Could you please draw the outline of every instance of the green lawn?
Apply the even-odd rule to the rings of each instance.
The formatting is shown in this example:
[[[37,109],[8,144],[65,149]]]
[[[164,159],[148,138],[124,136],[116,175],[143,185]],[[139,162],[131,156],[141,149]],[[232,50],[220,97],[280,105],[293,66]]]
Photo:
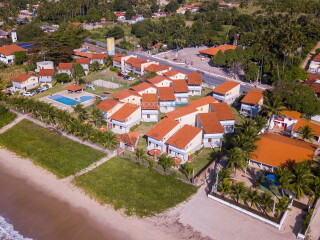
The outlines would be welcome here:
[[[244,116],[240,114],[238,110],[235,108],[230,106],[231,109],[234,114],[235,114],[236,118],[236,124],[241,124],[243,122]]]
[[[1,128],[15,120],[15,119],[17,116],[16,114],[9,111],[0,105],[0,128]]]
[[[197,188],[177,180],[172,177],[163,175],[148,168],[144,167],[129,160],[118,157],[115,157],[93,170],[85,174],[75,178],[75,184],[83,189],[86,193],[95,198],[102,204],[107,203],[113,205],[115,209],[124,209],[127,215],[136,215],[140,217],[149,216],[159,213],[180,203],[186,200],[196,192]]]
[[[146,149],[147,147],[147,141],[145,137],[140,136],[137,146],[138,148],[142,148]]]
[[[140,131],[140,134],[144,134],[143,135],[154,126],[158,123],[156,122],[142,122],[141,125],[140,125],[133,131]]]
[[[69,82],[71,83],[60,84],[62,83],[57,83],[54,87],[50,88],[46,91],[40,93],[33,96],[32,98],[38,99],[42,97],[47,96],[51,94],[52,94],[65,90],[65,88],[73,84],[73,83]]]
[[[212,90],[213,89],[206,88],[202,88],[202,92],[200,96],[189,96],[189,102],[192,101],[197,100],[204,97],[209,94]]]
[[[201,153],[193,158],[191,163],[194,169],[194,173],[195,177],[198,173],[200,173],[203,168],[204,168],[210,163],[215,160],[212,156],[213,151],[217,151],[219,149],[204,148],[201,152]]]
[[[81,144],[68,139],[51,130],[39,126],[27,120],[23,120],[12,128],[0,135],[0,145],[5,147],[23,157],[29,158],[33,160],[35,164],[39,165],[55,174],[59,178],[63,178],[74,174],[87,167],[91,164],[99,160],[106,155],[87,146]]]

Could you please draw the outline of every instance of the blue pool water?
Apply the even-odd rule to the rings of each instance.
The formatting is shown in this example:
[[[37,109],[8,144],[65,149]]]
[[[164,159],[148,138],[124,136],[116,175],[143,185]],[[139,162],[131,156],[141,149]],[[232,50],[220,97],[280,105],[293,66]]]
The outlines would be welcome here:
[[[266,183],[270,186],[277,186],[279,185],[277,177],[273,174],[267,174],[266,177]]]
[[[58,95],[55,95],[51,97],[48,98],[51,99],[63,104],[70,106],[72,106],[89,100],[93,98],[92,96],[81,96],[79,99],[79,101],[57,94]]]

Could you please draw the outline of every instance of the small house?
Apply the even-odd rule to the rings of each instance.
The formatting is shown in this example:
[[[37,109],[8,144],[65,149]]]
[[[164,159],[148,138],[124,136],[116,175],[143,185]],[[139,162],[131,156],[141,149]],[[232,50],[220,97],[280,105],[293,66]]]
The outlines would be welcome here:
[[[188,76],[187,83],[189,91],[189,94],[193,96],[196,95],[201,95],[202,89],[202,74],[197,72],[191,72],[187,74],[189,75]]]
[[[176,106],[176,100],[172,87],[160,87],[159,89],[158,87],[159,101],[160,112],[165,113],[171,112],[171,111],[175,110]]]
[[[231,81],[226,81],[212,90],[212,96],[218,100],[222,102],[225,102],[229,104],[232,104],[240,94],[240,83],[235,82]]]
[[[59,63],[59,64],[57,68],[57,73],[59,74],[64,73],[66,73],[70,76],[74,75],[73,74],[73,63]]]
[[[117,139],[119,143],[119,148],[122,149],[128,150],[134,152],[137,145],[139,139],[140,133],[139,131],[133,131],[135,132],[131,132],[120,134],[117,135]]]
[[[23,74],[20,74],[16,77],[12,79],[12,81],[13,87],[15,91],[24,91],[32,89],[40,85],[39,84],[38,78],[39,77],[28,74],[21,73]]]
[[[52,82],[53,84],[55,71],[54,69],[41,69],[38,74],[39,81],[40,85],[49,85],[47,86],[52,87]]]
[[[255,89],[251,89],[241,101],[241,103],[240,114],[251,117],[255,117],[260,111],[263,104],[263,91],[261,90]]]
[[[102,110],[104,117],[108,122],[109,119],[112,115],[114,113],[121,108],[124,104],[124,103],[114,99],[106,99],[104,100],[95,107],[101,110]]]
[[[159,76],[156,76],[152,78],[147,80],[150,83],[154,85],[159,88],[160,87],[170,87],[171,85],[172,80],[166,77],[158,75]]]
[[[174,92],[174,94],[176,98],[176,104],[187,104],[189,99],[189,91],[188,86],[185,80],[181,79],[182,80],[172,80],[172,84]]]
[[[89,70],[90,64],[90,59],[88,58],[77,58],[76,61],[76,63],[81,65],[85,72],[87,74]]]
[[[146,94],[142,94],[141,111],[142,117],[142,121],[149,122],[158,122],[158,114],[159,108],[158,99],[158,95],[154,93],[144,93]]]
[[[124,90],[119,92],[112,95],[113,98],[117,100],[121,101],[125,103],[131,103],[139,105],[141,104],[141,99],[142,99],[141,95],[137,92],[133,90],[130,90],[126,89]]]

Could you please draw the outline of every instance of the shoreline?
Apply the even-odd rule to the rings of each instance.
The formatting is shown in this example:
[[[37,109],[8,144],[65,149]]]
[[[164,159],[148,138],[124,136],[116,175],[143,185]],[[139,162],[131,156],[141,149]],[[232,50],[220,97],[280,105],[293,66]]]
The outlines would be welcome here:
[[[28,159],[24,159],[7,150],[0,148],[0,164],[2,171],[7,173],[18,179],[22,179],[35,190],[40,192],[65,204],[69,205],[71,211],[84,217],[87,222],[93,222],[96,228],[106,232],[106,238],[110,232],[117,238],[122,239],[152,239],[156,240],[175,239],[202,239],[201,234],[188,227],[183,226],[179,221],[179,216],[175,219],[163,220],[164,213],[154,217],[141,219],[134,217],[129,217],[124,215],[121,210],[115,211],[112,206],[106,205],[100,205],[95,199],[91,198],[80,189],[76,187],[66,179],[57,179],[55,175],[43,169],[39,166],[34,165],[32,161]]]

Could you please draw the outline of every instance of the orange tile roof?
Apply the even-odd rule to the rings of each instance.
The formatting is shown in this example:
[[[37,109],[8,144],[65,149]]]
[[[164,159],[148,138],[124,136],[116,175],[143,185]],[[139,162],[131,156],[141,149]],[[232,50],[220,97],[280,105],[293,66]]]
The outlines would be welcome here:
[[[304,85],[309,85],[313,89],[315,93],[320,93],[320,81],[319,82],[318,84],[317,80],[320,80],[320,77],[320,75],[310,74],[306,75],[308,76],[308,80],[304,82]]]
[[[237,48],[238,47],[231,45],[229,45],[225,44],[227,45],[223,45],[216,47],[212,47],[204,50],[200,50],[199,52],[205,54],[210,55],[212,56],[216,54],[221,50],[223,52],[227,51],[228,50],[233,50]]]
[[[191,72],[189,73],[188,74],[188,85],[201,85],[202,83],[202,74],[197,72]]]
[[[166,77],[159,75],[157,76],[156,76],[152,78],[147,80],[149,82],[153,84],[156,84],[161,82],[165,80],[167,80],[172,81],[172,80]]]
[[[219,101],[214,98],[210,96],[207,96],[190,102],[189,101],[188,106],[191,106],[196,108],[212,103],[216,103]]]
[[[72,91],[78,91],[84,89],[82,86],[74,84],[75,85],[73,85],[66,87],[67,90]]]
[[[219,120],[216,113],[212,112],[208,113],[199,113],[198,116],[200,120],[203,127],[203,129],[206,134],[223,133],[224,133],[224,129]]]
[[[142,58],[138,58],[130,57],[129,59],[125,60],[125,64],[126,63],[131,65],[141,63],[148,61],[148,59]]]
[[[73,54],[77,56],[80,56],[86,58],[91,58],[92,54],[92,53],[83,52],[79,51],[73,51]]]
[[[77,58],[76,61],[77,64],[90,64],[90,59],[88,58]]]
[[[145,110],[158,110],[158,95],[156,94],[142,94],[141,108]]]
[[[118,134],[117,136],[117,140],[120,142],[122,142],[129,146],[134,147],[135,147],[139,139],[140,133],[139,131],[133,131],[135,132],[131,132],[122,134]]]
[[[172,87],[160,87],[162,88],[158,88],[159,98],[160,101],[175,101],[176,99],[174,94],[173,89]]]
[[[276,134],[269,133],[265,133],[260,135],[260,139],[255,143],[258,148],[253,153],[251,159],[271,166],[278,167],[285,163],[288,160],[295,160],[296,162],[300,162],[306,160],[312,160],[317,147],[318,146],[310,143]]]
[[[121,91],[117,93],[112,94],[112,97],[115,99],[121,100],[128,97],[133,95],[139,97],[141,97],[138,93],[132,90],[124,89],[126,90]]]
[[[172,119],[166,118],[164,118],[148,131],[145,135],[147,136],[161,141],[166,135],[176,127],[179,123],[179,122]]]
[[[40,69],[39,74],[38,72],[38,76],[54,76],[54,74],[55,70],[53,69]]]
[[[165,70],[169,70],[173,67],[166,65],[160,65],[154,64],[150,64],[149,66],[145,68],[146,71],[155,72],[163,71]]]
[[[83,24],[79,22],[72,22],[72,25],[77,26],[81,26]]]
[[[137,92],[140,92],[145,90],[149,88],[152,88],[157,89],[157,87],[152,84],[145,82],[142,83],[137,85],[130,88]]]
[[[183,149],[201,132],[201,129],[199,128],[188,125],[185,125],[177,131],[166,143],[173,146],[178,148]]]
[[[316,135],[316,136],[320,136],[320,126],[314,123],[308,121],[304,119],[298,119],[297,123],[294,124],[292,128],[292,130],[297,131],[295,132],[300,132],[300,128],[305,127],[303,126],[308,126],[312,129],[312,133]]]
[[[301,113],[296,111],[293,111],[285,110],[281,112],[282,115],[288,118],[295,119],[299,119],[301,117]]]
[[[21,74],[20,74],[11,80],[14,82],[23,82],[27,80],[32,77],[34,76],[32,75],[23,73]]]
[[[261,101],[262,98],[263,100],[263,91],[258,89],[251,89],[247,94],[241,101],[243,103],[252,104],[256,105],[257,104]]]
[[[189,92],[189,90],[187,84],[185,80],[172,80],[172,82],[173,88],[175,93],[185,93]]]
[[[175,69],[172,69],[164,73],[163,74],[163,75],[170,78],[171,77],[176,75],[180,73],[186,75],[186,73],[181,71],[179,71]]]
[[[182,107],[170,112],[166,113],[166,116],[169,118],[176,119],[193,113],[197,112],[197,109],[191,106],[185,106],[187,107]]]
[[[111,116],[111,120],[112,119],[122,122],[126,121],[127,118],[131,116],[134,112],[140,109],[140,106],[131,103],[127,103],[124,105],[117,111]]]
[[[92,54],[91,59],[96,60],[101,60],[105,59],[108,55],[107,53],[103,53],[99,54]]]
[[[73,66],[73,63],[59,63],[58,67],[56,68],[59,70],[72,70]]]
[[[21,51],[25,51],[26,52],[27,50],[15,44],[11,45],[9,45],[1,47],[0,48],[0,54],[7,55],[11,55],[15,52]]]
[[[319,53],[314,57],[313,61],[320,62],[320,53]]]
[[[211,106],[214,112],[216,113],[219,120],[220,121],[231,120],[235,120],[236,118],[236,117],[227,103],[223,102],[217,102],[219,103],[215,103],[211,104]]]
[[[113,61],[119,61],[120,62],[123,56],[124,57],[128,55],[119,54],[121,53],[116,53],[113,57]]]
[[[105,112],[107,112],[112,109],[118,104],[121,103],[117,100],[113,99],[106,99],[104,100],[95,107],[98,108],[104,111]]]
[[[230,81],[229,80],[225,82],[213,89],[212,92],[224,95],[231,90],[241,84],[236,82]]]

